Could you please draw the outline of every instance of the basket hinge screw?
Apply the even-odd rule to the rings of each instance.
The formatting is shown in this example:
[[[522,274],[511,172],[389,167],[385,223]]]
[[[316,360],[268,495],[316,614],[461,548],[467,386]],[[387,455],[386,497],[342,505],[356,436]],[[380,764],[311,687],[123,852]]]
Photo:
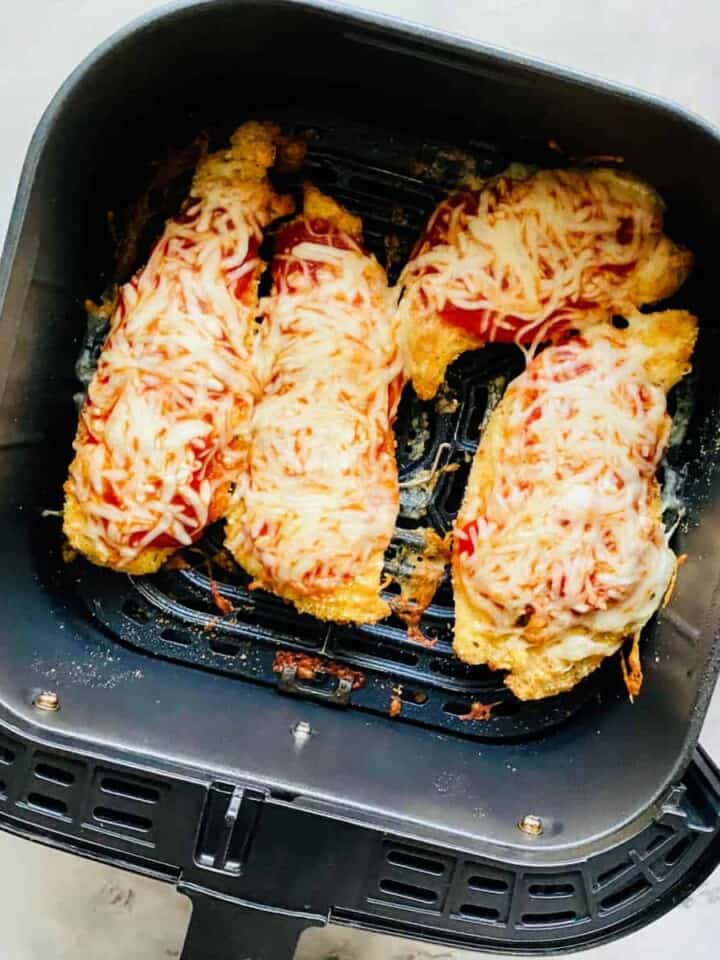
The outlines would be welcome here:
[[[537,837],[541,835],[543,831],[543,824],[541,819],[539,816],[532,814],[527,814],[519,821],[517,825],[520,830],[528,835]]]
[[[305,743],[312,736],[313,731],[309,722],[304,720],[300,720],[290,729],[297,744]]]
[[[52,691],[42,691],[36,695],[33,701],[33,706],[37,709],[49,712],[54,712],[60,710],[60,702],[58,694]]]

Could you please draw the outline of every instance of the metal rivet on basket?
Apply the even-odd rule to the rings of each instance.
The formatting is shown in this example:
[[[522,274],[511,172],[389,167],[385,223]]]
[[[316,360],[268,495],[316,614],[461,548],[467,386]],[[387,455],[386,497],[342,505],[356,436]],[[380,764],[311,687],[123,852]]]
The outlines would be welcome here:
[[[543,824],[540,817],[532,814],[527,814],[517,824],[518,828],[523,832],[531,836],[540,836],[543,831]]]
[[[58,694],[52,691],[43,691],[36,695],[33,701],[34,708],[49,712],[54,712],[60,710],[60,702]]]
[[[303,720],[298,722],[290,729],[297,743],[304,743],[312,736],[313,731],[309,722]]]

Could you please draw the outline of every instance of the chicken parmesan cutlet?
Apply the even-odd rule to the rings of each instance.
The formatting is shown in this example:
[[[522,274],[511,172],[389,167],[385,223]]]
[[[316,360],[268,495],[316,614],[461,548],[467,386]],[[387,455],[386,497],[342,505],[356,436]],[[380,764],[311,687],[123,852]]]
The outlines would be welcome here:
[[[540,352],[511,384],[491,415],[475,458],[456,525],[452,566],[456,613],[454,649],[461,661],[510,671],[505,682],[521,700],[537,699],[567,691],[633,637],[635,693],[641,680],[637,643],[639,633],[670,592],[678,565],[662,524],[661,492],[655,474],[667,444],[671,421],[666,409],[666,392],[688,372],[697,329],[696,318],[681,310],[634,315],[624,331],[602,324]]]
[[[443,380],[447,366],[463,352],[494,342],[513,342],[531,346],[556,337],[571,328],[587,326],[667,297],[682,284],[691,266],[692,255],[663,235],[663,203],[653,189],[629,173],[603,168],[588,170],[541,170],[521,180],[499,175],[477,191],[460,192],[445,199],[434,211],[399,281],[402,297],[399,306],[400,322],[409,375],[419,398],[432,399]]]
[[[363,249],[361,221],[312,186],[305,185],[303,214],[278,230],[272,267],[273,288],[262,309],[263,321],[257,353],[260,397],[252,413],[247,475],[228,514],[226,546],[259,586],[293,603],[298,610],[328,621],[373,622],[388,614],[388,605],[380,596],[383,557],[393,533],[399,500],[393,421],[403,381],[395,319],[384,269]]]
[[[81,414],[74,446],[75,454],[65,486],[64,531],[70,544],[96,564],[133,574],[153,573],[176,550],[195,541],[207,525],[225,513],[233,483],[245,467],[248,420],[255,389],[250,358],[258,299],[257,286],[262,265],[258,252],[265,225],[277,217],[292,212],[292,200],[276,195],[267,178],[279,138],[278,127],[250,121],[233,134],[229,148],[204,157],[195,173],[189,198],[180,215],[168,221],[145,266],[118,291],[109,329]]]

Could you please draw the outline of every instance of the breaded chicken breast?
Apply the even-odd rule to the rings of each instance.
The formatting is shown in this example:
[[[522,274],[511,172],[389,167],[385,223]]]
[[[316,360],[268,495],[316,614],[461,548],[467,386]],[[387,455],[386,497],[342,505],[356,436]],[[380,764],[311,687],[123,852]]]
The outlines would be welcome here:
[[[168,222],[145,267],[119,290],[107,338],[81,414],[65,493],[64,532],[71,545],[97,564],[134,574],[155,572],[172,552],[197,540],[205,526],[225,513],[233,480],[245,469],[248,420],[255,389],[250,360],[261,261],[257,255],[263,229],[275,217],[292,212],[291,200],[275,195],[266,175],[274,157],[280,130],[273,125],[250,122],[238,128],[228,149],[204,157],[195,173],[190,197],[181,214]]]
[[[388,604],[379,596],[383,558],[394,529],[399,497],[394,435],[391,427],[402,383],[402,365],[386,276],[374,257],[363,251],[361,221],[311,186],[306,186],[303,215],[279,230],[272,267],[273,289],[263,308],[263,324],[257,352],[261,396],[252,413],[248,473],[228,514],[226,546],[260,586],[294,603],[297,609],[325,620],[371,622],[388,614]]]
[[[398,308],[409,376],[422,399],[433,397],[444,378],[447,366],[463,352],[496,341],[530,344],[554,338],[569,328],[588,325],[668,296],[680,286],[690,269],[692,256],[663,235],[663,203],[654,190],[631,174],[611,169],[539,171],[522,180],[501,176],[489,181],[480,191],[459,193],[443,201],[434,212],[398,282],[403,295]]]
[[[542,351],[510,386],[492,414],[475,458],[456,525],[452,567],[456,610],[454,650],[462,661],[510,671],[505,682],[520,699],[536,699],[567,691],[619,648],[626,638],[635,637],[658,608],[674,578],[677,562],[662,526],[660,489],[654,474],[666,447],[671,422],[666,410],[666,392],[688,372],[696,334],[696,318],[684,311],[669,311],[648,315],[635,314],[626,330],[616,330],[611,324],[591,327],[584,334]]]

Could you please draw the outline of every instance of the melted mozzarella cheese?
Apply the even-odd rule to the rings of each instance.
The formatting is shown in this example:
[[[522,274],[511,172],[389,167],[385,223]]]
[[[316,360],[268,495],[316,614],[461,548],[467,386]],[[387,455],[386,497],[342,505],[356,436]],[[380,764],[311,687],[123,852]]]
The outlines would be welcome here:
[[[231,512],[227,546],[262,582],[280,594],[289,589],[294,595],[318,596],[362,577],[371,559],[382,555],[392,535],[398,507],[397,473],[392,425],[402,367],[384,270],[346,234],[338,234],[343,248],[329,240],[313,242],[313,227],[307,223],[308,236],[275,257],[273,294],[265,301],[258,358],[262,397],[253,410],[248,475],[237,491],[238,507]]]
[[[256,252],[265,223],[287,210],[287,204],[273,193],[263,173],[272,160],[272,129],[250,123],[235,133],[231,150],[205,158],[195,176],[190,202],[182,215],[168,222],[145,267],[120,289],[107,338],[82,411],[66,493],[75,510],[81,511],[81,529],[65,520],[71,541],[91,545],[86,551],[93,561],[121,569],[130,567],[147,548],[170,549],[190,544],[221,511],[231,483],[244,466],[247,421],[256,387],[249,363],[257,298],[255,277],[261,265]],[[250,170],[245,150],[253,145],[261,150],[257,170]]]
[[[656,468],[664,452],[670,428],[663,389],[649,382],[642,365],[646,356],[642,347],[599,330],[589,335],[590,343],[577,340],[542,351],[510,386],[502,403],[506,418],[502,435],[494,446],[489,480],[476,498],[465,498],[456,530],[456,574],[483,621],[483,634],[526,648],[541,643],[552,648],[553,657],[573,661],[615,648],[618,641],[599,634],[629,634],[642,627],[660,604],[676,565],[661,523]]]
[[[653,191],[638,181],[610,170],[583,171],[541,171],[521,181],[499,176],[477,194],[462,194],[450,198],[436,208],[416,251],[401,275],[400,286],[405,289],[403,310],[414,324],[451,310],[469,311],[468,328],[484,342],[513,338],[519,343],[540,342],[547,334],[550,325],[585,323],[643,302],[636,294],[639,269],[647,265],[665,239],[662,234],[662,204]]]

